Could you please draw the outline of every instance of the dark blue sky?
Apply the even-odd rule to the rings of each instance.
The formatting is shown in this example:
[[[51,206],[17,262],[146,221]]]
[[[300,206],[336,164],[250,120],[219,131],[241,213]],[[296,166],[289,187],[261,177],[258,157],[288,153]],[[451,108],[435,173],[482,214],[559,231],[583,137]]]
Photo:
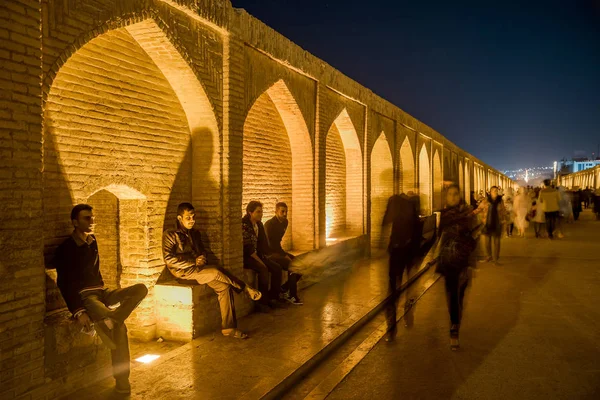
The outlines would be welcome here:
[[[499,169],[551,164],[554,160],[583,153],[591,156],[600,142],[600,0],[531,1],[485,2],[360,0],[232,0],[233,6],[243,8],[302,47],[435,129],[464,149]]]

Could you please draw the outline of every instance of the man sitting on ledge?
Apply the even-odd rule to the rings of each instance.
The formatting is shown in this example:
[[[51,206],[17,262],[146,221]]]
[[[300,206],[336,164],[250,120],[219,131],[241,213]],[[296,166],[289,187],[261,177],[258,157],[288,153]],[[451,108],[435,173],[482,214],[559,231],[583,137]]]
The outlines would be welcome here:
[[[206,253],[201,238],[201,233],[193,228],[195,224],[195,210],[191,203],[182,203],[178,206],[177,215],[177,229],[166,231],[163,235],[163,256],[168,269],[176,278],[196,281],[200,284],[206,284],[217,293],[222,319],[222,335],[241,339],[245,339],[249,336],[238,329],[235,313],[233,290],[239,293],[245,291],[253,301],[261,299],[261,293],[247,285],[224,269],[216,266],[207,265]]]
[[[86,204],[78,204],[71,210],[71,220],[75,229],[72,235],[58,247],[54,262],[57,272],[57,284],[70,311],[88,334],[98,333],[102,340],[111,350],[113,372],[116,382],[115,392],[125,394],[132,392],[129,381],[130,367],[130,357],[128,344],[127,329],[124,322],[149,292],[144,284],[136,284],[130,287],[113,290],[106,289],[101,275],[97,241],[93,235],[94,219],[92,207]],[[120,304],[115,310],[107,307]]]
[[[288,273],[288,281],[282,285],[282,297],[291,304],[298,305],[304,304],[299,298],[297,292],[297,281],[299,281],[302,275],[289,270],[294,256],[286,252],[282,247],[281,242],[286,232],[289,223],[287,218],[288,210],[287,204],[283,202],[276,203],[276,212],[274,216],[264,224],[264,227],[271,252],[268,258],[277,263]]]

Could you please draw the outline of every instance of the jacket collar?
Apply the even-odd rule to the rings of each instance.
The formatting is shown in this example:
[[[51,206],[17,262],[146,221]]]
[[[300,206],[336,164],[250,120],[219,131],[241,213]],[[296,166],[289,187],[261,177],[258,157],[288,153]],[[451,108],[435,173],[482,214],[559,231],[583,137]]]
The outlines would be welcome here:
[[[95,240],[94,236],[90,234],[87,235],[86,240],[87,241],[82,240],[77,234],[75,230],[74,230],[71,236],[74,240],[76,245],[79,247],[83,246],[85,244],[91,245]]]

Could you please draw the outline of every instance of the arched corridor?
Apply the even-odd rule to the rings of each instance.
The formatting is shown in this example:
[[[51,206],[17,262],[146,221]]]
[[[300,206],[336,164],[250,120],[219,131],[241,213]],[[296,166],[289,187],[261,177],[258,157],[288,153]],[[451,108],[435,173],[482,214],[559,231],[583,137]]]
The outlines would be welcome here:
[[[350,236],[355,236],[361,234],[363,230],[362,171],[362,152],[354,126],[345,108],[336,119],[329,130],[326,140],[326,239]]]
[[[442,207],[442,200],[443,184],[441,163],[440,156],[439,152],[436,150],[434,154],[433,161],[433,202],[432,200],[433,211],[439,211]]]
[[[407,194],[410,192],[415,190],[415,164],[414,157],[411,145],[407,136],[404,140],[400,149],[400,171],[399,175],[400,181],[399,192]]]
[[[420,199],[421,215],[429,215],[431,212],[431,184],[430,165],[429,158],[427,152],[426,146],[423,145],[420,152],[419,157],[419,189]]]
[[[275,213],[276,202],[285,202],[288,206],[288,233],[284,237],[282,245],[285,250],[312,250],[314,240],[314,229],[312,145],[306,124],[294,99],[283,81],[278,81],[255,101],[247,116],[244,126],[243,153],[243,184],[242,215],[248,202],[255,200],[263,202],[263,221],[270,219]],[[278,167],[265,167],[274,165]]]
[[[378,248],[385,245],[386,240],[381,240],[382,228],[382,222],[388,199],[394,194],[393,167],[393,160],[389,144],[384,133],[381,133],[372,150],[371,157],[371,242],[372,248]]]

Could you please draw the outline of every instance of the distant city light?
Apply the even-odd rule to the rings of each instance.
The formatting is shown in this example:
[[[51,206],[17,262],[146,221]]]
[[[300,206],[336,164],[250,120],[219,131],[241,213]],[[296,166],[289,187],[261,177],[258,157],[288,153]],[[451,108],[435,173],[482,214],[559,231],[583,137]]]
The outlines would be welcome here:
[[[136,359],[135,360],[139,362],[147,364],[159,358],[161,356],[157,355],[151,354],[147,354],[143,356]]]

